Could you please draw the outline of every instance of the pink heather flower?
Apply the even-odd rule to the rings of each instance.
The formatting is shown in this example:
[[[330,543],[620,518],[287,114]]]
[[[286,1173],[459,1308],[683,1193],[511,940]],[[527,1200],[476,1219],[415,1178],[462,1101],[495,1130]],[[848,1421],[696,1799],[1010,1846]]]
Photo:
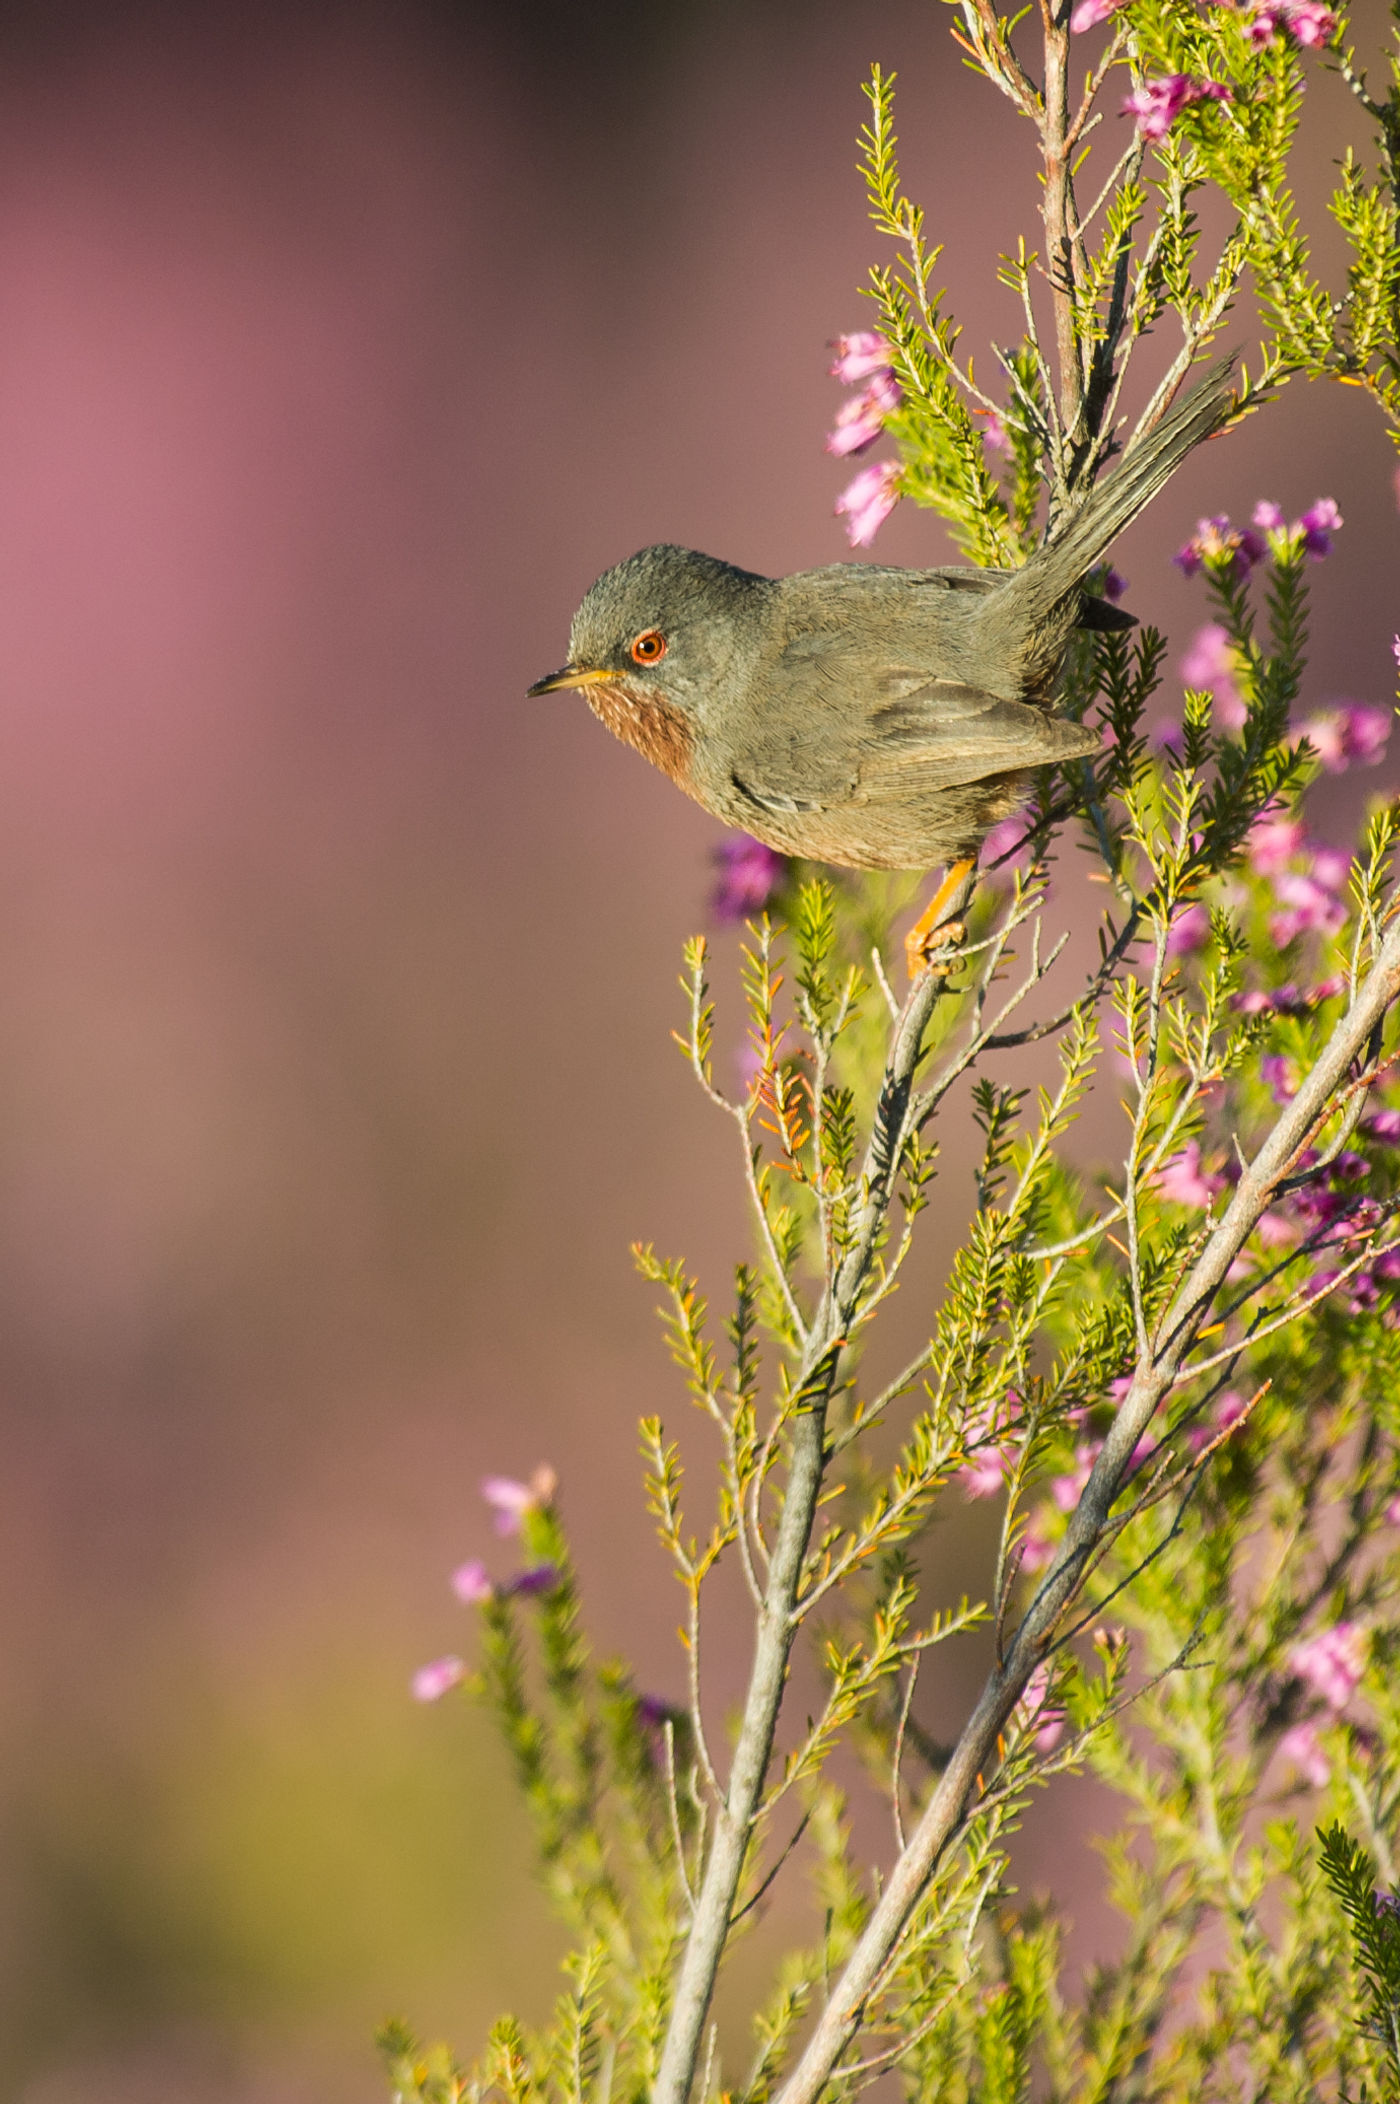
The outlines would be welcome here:
[[[478,1559],[470,1559],[456,1568],[451,1577],[451,1586],[458,1599],[469,1605],[478,1604],[494,1596],[495,1588],[484,1564]]]
[[[848,541],[853,546],[868,546],[898,501],[896,486],[900,470],[897,462],[887,461],[871,464],[861,470],[837,500],[834,509],[838,516],[845,515]]]
[[[460,1658],[448,1655],[437,1659],[419,1668],[412,1677],[411,1688],[414,1698],[421,1702],[436,1702],[464,1678],[466,1668]]]
[[[1028,1727],[1034,1727],[1034,1742],[1038,1751],[1046,1752],[1052,1751],[1063,1735],[1066,1711],[1060,1706],[1046,1706],[1051,1671],[1049,1661],[1043,1661],[1033,1672],[1017,1707],[1018,1714]]]
[[[1009,1436],[1008,1415],[1019,1408],[1020,1399],[1015,1390],[1008,1390],[1004,1402],[970,1416],[964,1428],[963,1440],[970,1457],[956,1478],[966,1499],[977,1499],[997,1495],[1003,1488],[1013,1457]]]
[[[1019,1570],[1028,1575],[1045,1568],[1051,1563],[1055,1552],[1055,1544],[1048,1532],[1042,1515],[1033,1513],[1019,1541]]]
[[[1213,1426],[1198,1426],[1188,1434],[1187,1444],[1192,1452],[1199,1453],[1217,1437],[1237,1422],[1245,1413],[1248,1406],[1246,1398],[1231,1388],[1220,1395],[1212,1414]]]
[[[1209,692],[1214,696],[1214,715],[1225,728],[1235,730],[1245,725],[1247,710],[1236,679],[1239,661],[1226,630],[1219,623],[1209,623],[1197,630],[1179,668],[1182,685],[1193,691]]]
[[[1200,1144],[1193,1138],[1179,1152],[1168,1159],[1157,1172],[1156,1182],[1162,1196],[1184,1206],[1203,1210],[1208,1209],[1223,1187],[1225,1179],[1218,1174],[1204,1174],[1200,1166]]]
[[[495,1510],[495,1531],[504,1537],[519,1534],[524,1516],[551,1504],[557,1487],[557,1478],[554,1470],[543,1464],[524,1482],[506,1477],[492,1476],[483,1479],[480,1487],[482,1498]]]
[[[1332,545],[1331,535],[1344,524],[1339,509],[1333,498],[1318,499],[1298,520],[1288,523],[1280,506],[1270,500],[1260,501],[1253,515],[1253,523],[1285,552],[1294,552],[1299,545],[1310,558],[1320,560],[1330,553]]]
[[[984,416],[983,442],[988,451],[1008,457],[1012,450],[1012,443],[1001,416],[994,411],[977,412]]]
[[[720,874],[711,895],[710,908],[713,918],[723,924],[739,924],[762,912],[782,884],[788,869],[786,857],[747,834],[738,834],[718,844],[711,857]]]
[[[830,346],[838,354],[829,369],[830,376],[849,384],[865,380],[877,373],[891,372],[892,346],[876,332],[859,331],[837,337]]]
[[[1330,1764],[1320,1745],[1316,1728],[1312,1723],[1302,1723],[1292,1728],[1281,1737],[1278,1750],[1281,1756],[1293,1764],[1314,1789],[1324,1788],[1330,1779],[1331,1770]]]
[[[1384,1144],[1395,1144],[1400,1141],[1400,1111],[1392,1108],[1382,1108],[1367,1115],[1361,1122],[1361,1131],[1366,1137]]]
[[[1127,97],[1122,104],[1122,114],[1134,116],[1138,133],[1149,139],[1162,139],[1187,105],[1205,100],[1228,101],[1233,100],[1231,90],[1223,84],[1209,79],[1194,80],[1184,74],[1175,74],[1162,79],[1146,82]]]
[[[1109,19],[1123,3],[1123,0],[1080,0],[1071,16],[1070,26],[1073,33],[1081,34]]]
[[[986,836],[981,853],[981,861],[984,869],[989,869],[1005,855],[1012,861],[1018,861],[1028,846],[1035,822],[1033,812],[1021,811],[998,823]]]
[[[1298,1229],[1284,1214],[1274,1211],[1267,1211],[1261,1216],[1256,1229],[1257,1238],[1263,1248],[1270,1249],[1284,1246],[1297,1239]]]
[[[1077,1444],[1074,1469],[1069,1473],[1052,1478],[1049,1486],[1052,1499],[1059,1511],[1067,1515],[1074,1510],[1086,1485],[1103,1443],[1096,1440]]]
[[[1297,1092],[1293,1079],[1292,1063],[1286,1056],[1278,1054],[1268,1054],[1261,1061],[1261,1078],[1269,1088],[1275,1102],[1281,1105],[1291,1101]]]
[[[1384,1510],[1383,1516],[1386,1522],[1393,1525],[1400,1525],[1400,1495],[1388,1502]]]
[[[1290,1668],[1337,1714],[1344,1708],[1362,1677],[1366,1654],[1366,1635],[1361,1625],[1343,1620],[1294,1648],[1289,1659]]]
[[[1249,528],[1235,529],[1226,514],[1199,520],[1196,533],[1171,559],[1187,577],[1194,575],[1206,563],[1237,578],[1245,578],[1266,553],[1265,543]]]
[[[1203,947],[1208,942],[1211,932],[1209,913],[1205,906],[1198,903],[1182,908],[1174,917],[1167,935],[1166,952],[1169,957],[1192,953]]]
[[[1381,760],[1391,727],[1391,712],[1357,703],[1341,703],[1335,708],[1306,721],[1300,728],[1328,772],[1341,773],[1354,764],[1374,766]]]
[[[1270,45],[1279,33],[1300,46],[1316,47],[1327,44],[1336,30],[1336,16],[1319,0],[1253,0],[1253,14],[1247,25],[1249,40],[1257,49]]]
[[[1299,522],[1305,550],[1312,559],[1320,560],[1331,552],[1331,535],[1344,524],[1337,504],[1330,498],[1320,499],[1303,514]]]
[[[1004,1487],[1011,1456],[1005,1449],[989,1448],[972,1458],[958,1474],[956,1479],[964,1497],[971,1501],[998,1495]]]
[[[845,403],[836,415],[835,426],[824,444],[828,453],[841,457],[864,451],[880,437],[886,417],[900,405],[901,391],[888,371],[882,369],[874,375],[868,387]]]
[[[1230,1389],[1223,1392],[1217,1402],[1214,1413],[1215,1425],[1221,1430],[1227,1430],[1243,1416],[1247,1408],[1247,1399],[1237,1391]]]
[[[1313,930],[1330,934],[1342,925],[1346,917],[1345,908],[1333,893],[1311,875],[1300,872],[1284,871],[1274,881],[1274,893],[1284,910],[1270,917],[1270,938],[1279,949],[1286,948],[1299,934]]]
[[[1316,882],[1335,895],[1339,895],[1345,888],[1350,874],[1351,859],[1345,850],[1319,844],[1311,847],[1311,874]],[[1315,1000],[1321,989],[1311,989],[1310,993]]]
[[[1264,877],[1273,877],[1286,869],[1291,859],[1301,852],[1305,836],[1304,826],[1300,820],[1288,817],[1275,807],[1265,811],[1250,829],[1245,843],[1248,860],[1255,874]]]

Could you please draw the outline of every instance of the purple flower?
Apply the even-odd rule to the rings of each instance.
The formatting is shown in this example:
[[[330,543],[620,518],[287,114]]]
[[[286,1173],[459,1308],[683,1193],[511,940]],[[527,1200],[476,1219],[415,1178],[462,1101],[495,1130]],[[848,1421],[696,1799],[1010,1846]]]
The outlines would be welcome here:
[[[989,870],[1005,856],[1009,859],[1006,867],[1021,860],[1029,845],[1035,822],[1035,814],[1028,810],[1023,810],[1000,822],[986,835],[981,852],[982,868]]]
[[[1222,514],[1198,521],[1196,534],[1171,559],[1187,577],[1194,575],[1205,564],[1220,573],[1244,580],[1267,552],[1265,544],[1250,528],[1235,529],[1227,516]]]
[[[1253,0],[1253,14],[1246,27],[1249,40],[1257,49],[1270,45],[1279,33],[1301,46],[1322,46],[1330,40],[1336,30],[1336,16],[1319,0]]]
[[[1400,1144],[1400,1111],[1392,1108],[1382,1108],[1367,1115],[1361,1122],[1361,1131],[1366,1137],[1384,1144]]]
[[[1167,937],[1166,954],[1172,956],[1192,953],[1204,947],[1210,937],[1211,932],[1209,912],[1205,906],[1196,903],[1179,910],[1173,918]]]
[[[868,546],[898,501],[897,483],[900,471],[898,462],[886,461],[868,465],[860,471],[837,500],[834,509],[838,516],[845,515],[848,541],[853,546]]]
[[[412,1677],[411,1688],[414,1698],[421,1702],[436,1702],[464,1678],[466,1668],[460,1658],[448,1655],[437,1659],[419,1668]]]
[[[1006,1449],[991,1447],[972,1459],[959,1471],[956,1479],[964,1497],[971,1501],[998,1495],[1004,1488],[1011,1457]]]
[[[1260,1070],[1262,1079],[1270,1089],[1274,1101],[1281,1105],[1291,1101],[1297,1092],[1293,1077],[1293,1068],[1290,1060],[1279,1054],[1270,1054],[1262,1057]]]
[[[1250,829],[1245,845],[1248,859],[1255,875],[1271,878],[1286,869],[1291,859],[1301,852],[1305,836],[1304,827],[1300,820],[1287,817],[1276,805],[1266,810]]]
[[[1146,82],[1127,97],[1122,104],[1122,112],[1135,118],[1138,133],[1149,139],[1162,139],[1187,105],[1205,100],[1228,101],[1233,99],[1231,90],[1223,84],[1209,79],[1195,80],[1185,74],[1175,74],[1164,78]]]
[[[503,1596],[529,1596],[554,1590],[562,1583],[562,1574],[558,1566],[550,1562],[545,1562],[519,1572],[501,1588]]]
[[[892,346],[876,332],[859,331],[837,337],[830,346],[837,354],[829,370],[831,376],[851,385],[875,374],[891,372]]]
[[[827,452],[840,457],[862,452],[877,440],[883,431],[885,418],[900,405],[901,392],[890,373],[882,369],[875,374],[867,388],[844,404],[837,414],[834,428],[825,441]]]
[[[965,1498],[973,1500],[996,1495],[1004,1488],[1007,1474],[1012,1464],[1013,1452],[1008,1433],[1008,1413],[1019,1407],[1020,1399],[1015,1390],[1008,1390],[1004,1401],[969,1417],[963,1432],[964,1447],[971,1457],[956,1477]]]
[[[711,857],[720,873],[709,903],[713,917],[723,924],[740,924],[765,908],[783,882],[788,866],[785,857],[747,834],[738,834],[719,843]]]
[[[1034,1743],[1040,1752],[1051,1752],[1063,1734],[1066,1713],[1062,1707],[1046,1705],[1051,1669],[1048,1661],[1043,1661],[1032,1673],[1017,1708],[1017,1713],[1028,1728],[1034,1727]]]
[[[1073,33],[1081,34],[1109,19],[1123,3],[1123,0],[1080,0],[1071,16],[1070,26]]]
[[[495,1531],[502,1536],[518,1535],[526,1515],[551,1505],[557,1486],[557,1476],[552,1468],[542,1464],[525,1482],[506,1477],[492,1476],[483,1479],[480,1487],[482,1497],[495,1511]]]
[[[1199,1142],[1192,1138],[1179,1152],[1168,1159],[1157,1172],[1156,1182],[1162,1196],[1181,1205],[1202,1210],[1208,1209],[1224,1185],[1224,1178],[1217,1174],[1206,1174],[1201,1171]]]
[[[1033,1514],[1019,1540],[1019,1569],[1026,1574],[1031,1574],[1048,1566],[1053,1559],[1055,1545],[1046,1528],[1043,1514]]]
[[[1128,587],[1128,581],[1110,564],[1105,570],[1101,586],[1102,596],[1113,602],[1120,601]]]
[[[1102,1445],[1102,1441],[1080,1442],[1076,1448],[1074,1469],[1068,1473],[1052,1478],[1049,1486],[1053,1502],[1061,1513],[1068,1514],[1074,1511],[1086,1485]]]
[[[1283,910],[1271,917],[1269,923],[1271,938],[1278,948],[1285,948],[1302,933],[1313,930],[1333,934],[1345,921],[1345,908],[1330,890],[1312,875],[1295,871],[1284,871],[1275,879],[1274,892]]]
[[[1299,547],[1314,560],[1320,560],[1331,552],[1331,536],[1343,523],[1339,508],[1332,498],[1321,498],[1298,519],[1289,524],[1280,506],[1270,500],[1263,500],[1256,507],[1252,521],[1275,545],[1277,552],[1291,554]]]
[[[979,411],[986,418],[982,435],[984,444],[988,451],[1008,457],[1012,450],[1012,443],[1001,416],[996,411]]]
[[[1293,1764],[1313,1788],[1320,1789],[1326,1786],[1331,1774],[1330,1764],[1320,1745],[1316,1728],[1312,1723],[1302,1723],[1290,1729],[1280,1740],[1278,1749],[1281,1756]]]
[[[1351,867],[1351,858],[1345,850],[1318,844],[1310,847],[1311,861],[1310,873],[1317,882],[1335,895],[1340,895],[1347,883]]]
[[[1337,1714],[1344,1708],[1362,1677],[1366,1654],[1366,1639],[1364,1629],[1354,1622],[1343,1620],[1294,1648],[1289,1659],[1290,1668]]]
[[[478,1604],[493,1597],[496,1590],[484,1564],[479,1559],[470,1559],[456,1568],[451,1577],[451,1586],[458,1599],[469,1605]]]
[[[1345,702],[1307,721],[1300,728],[1328,772],[1341,773],[1354,764],[1374,766],[1382,759],[1391,724],[1391,712],[1358,703]]]
[[[1320,560],[1331,552],[1331,534],[1340,528],[1343,522],[1338,506],[1332,498],[1323,498],[1303,513],[1299,523],[1302,532],[1303,546],[1310,557]]]
[[[1236,679],[1239,660],[1225,628],[1217,623],[1209,623],[1197,630],[1179,668],[1183,685],[1192,690],[1212,693],[1215,715],[1220,723],[1230,730],[1240,729],[1246,721],[1247,709]]]

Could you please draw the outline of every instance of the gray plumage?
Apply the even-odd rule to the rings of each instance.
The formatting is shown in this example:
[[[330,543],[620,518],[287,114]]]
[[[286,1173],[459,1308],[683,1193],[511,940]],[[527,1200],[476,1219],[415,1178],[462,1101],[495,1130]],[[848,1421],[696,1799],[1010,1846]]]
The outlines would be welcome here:
[[[858,867],[915,869],[974,855],[990,827],[1017,807],[1030,771],[1099,752],[1097,736],[1051,711],[1065,650],[1075,626],[1129,626],[1132,618],[1085,594],[1082,580],[1192,449],[1229,417],[1233,360],[1226,360],[1192,391],[1018,570],[902,569],[846,563],[772,580],[684,548],[647,547],[596,580],[574,618],[568,666],[530,691],[578,685],[602,720],[717,816],[790,854]]]

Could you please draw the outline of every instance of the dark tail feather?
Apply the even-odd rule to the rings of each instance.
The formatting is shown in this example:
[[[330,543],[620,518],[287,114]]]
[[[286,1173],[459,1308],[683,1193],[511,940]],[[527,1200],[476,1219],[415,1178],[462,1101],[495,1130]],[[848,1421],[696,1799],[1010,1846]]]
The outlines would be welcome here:
[[[1233,403],[1234,354],[1217,364],[1147,437],[1131,448],[1116,471],[1095,488],[1088,501],[1004,588],[1024,606],[1026,623],[1032,627],[1045,617],[1103,556],[1116,537],[1158,493],[1191,450],[1225,422]]]

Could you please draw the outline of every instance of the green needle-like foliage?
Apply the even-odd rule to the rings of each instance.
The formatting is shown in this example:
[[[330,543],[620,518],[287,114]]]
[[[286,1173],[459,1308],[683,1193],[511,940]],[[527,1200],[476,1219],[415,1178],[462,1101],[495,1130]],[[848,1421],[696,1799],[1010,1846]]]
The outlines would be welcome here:
[[[1068,656],[1061,706],[1102,733],[1101,756],[1032,784],[1020,830],[991,842],[955,941],[908,991],[892,965],[910,886],[796,868],[746,933],[737,999],[712,1000],[707,941],[685,945],[679,1044],[749,1199],[754,1235],[716,1312],[685,1262],[639,1247],[683,1399],[641,1425],[646,1492],[681,1609],[677,1667],[662,1701],[592,1653],[553,1487],[521,1496],[522,1571],[484,1598],[474,1687],[503,1732],[572,1953],[553,2017],[535,2032],[502,2018],[471,2071],[392,2024],[382,2038],[396,2096],[422,2104],[848,2100],[882,2079],[922,2101],[1400,2098],[1400,1056],[1396,809],[1374,800],[1353,853],[1321,849],[1306,831],[1314,781],[1381,721],[1303,719],[1310,593],[1330,527],[1266,519],[1258,540],[1217,524],[1194,551],[1222,669],[1168,707],[1166,639],[1150,628],[1080,635]],[[887,416],[901,492],[937,511],[975,563],[1019,563],[1125,445],[1123,375],[1149,364],[1148,428],[1248,292],[1264,332],[1239,398],[1243,412],[1295,376],[1360,385],[1400,438],[1400,47],[1358,53],[1348,19],[1309,0],[1125,0],[1085,44],[1059,1],[1010,17],[991,0],[948,0],[968,66],[1021,112],[1041,153],[1040,236],[999,261],[1012,327],[978,374],[937,277],[942,250],[901,182],[891,74],[874,69],[859,158],[883,255],[868,286],[900,400]],[[1101,1852],[1120,1931],[1113,1955],[1071,1980],[1054,1910],[1016,1891],[1010,1849],[1028,1803],[1070,1769],[1095,1775],[1119,1807]],[[1336,285],[1317,277],[1290,166],[1306,81],[1328,67],[1349,86],[1360,131],[1329,200],[1348,255]],[[951,1503],[984,1499],[982,1548],[953,1592],[928,1548]],[[1067,953],[1053,882],[1073,858],[1095,878],[1096,940]],[[706,1663],[716,1644],[752,1663],[736,1715],[717,1712]],[[1091,1093],[1115,1106],[1119,1144],[1098,1164],[1076,1128]],[[882,1315],[901,1289],[921,1340],[903,1365],[879,1348]],[[1097,116],[1171,90],[1171,120],[1113,132]],[[933,1213],[950,1250],[933,1285],[909,1260]],[[776,1909],[784,1945],[734,1963],[752,1925]],[[944,1169],[949,1131],[976,1135],[971,1186]]]

